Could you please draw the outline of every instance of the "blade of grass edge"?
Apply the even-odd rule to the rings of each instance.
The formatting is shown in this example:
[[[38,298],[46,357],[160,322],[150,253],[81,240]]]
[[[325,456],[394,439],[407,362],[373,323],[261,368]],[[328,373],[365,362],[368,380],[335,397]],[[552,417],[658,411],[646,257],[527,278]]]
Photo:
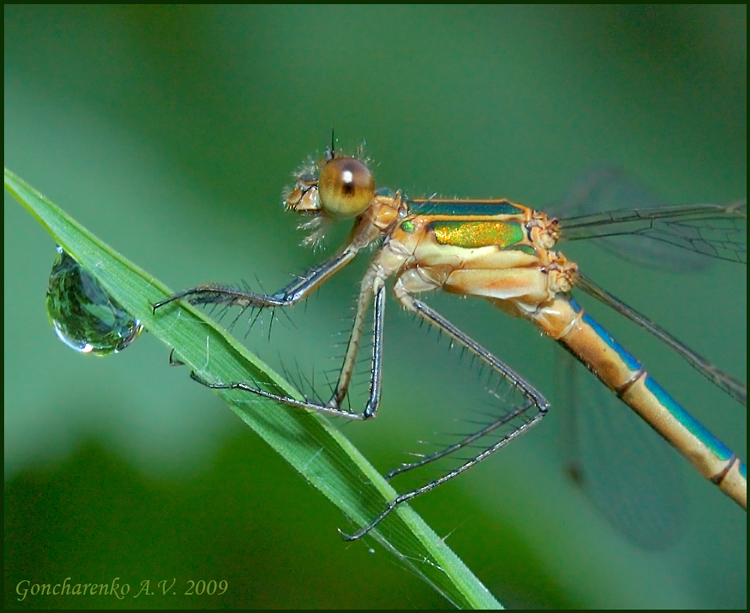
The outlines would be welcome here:
[[[139,319],[148,331],[173,350],[180,360],[209,381],[256,381],[295,396],[295,390],[201,312],[184,303],[175,303],[154,314],[150,305],[172,294],[166,286],[113,250],[70,217],[65,212],[6,168],[5,187],[47,230],[58,244],[80,263],[130,314]],[[272,402],[240,392],[219,392],[237,415],[288,461],[300,473],[359,526],[369,522],[395,495],[394,490],[347,439],[322,416],[288,409]],[[501,608],[491,593],[413,510],[403,504],[369,534],[458,608]]]

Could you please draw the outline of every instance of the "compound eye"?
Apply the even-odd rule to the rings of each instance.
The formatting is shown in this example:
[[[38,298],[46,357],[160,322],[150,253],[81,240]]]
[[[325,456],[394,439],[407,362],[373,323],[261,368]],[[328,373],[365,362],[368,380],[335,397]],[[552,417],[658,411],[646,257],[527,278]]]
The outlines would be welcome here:
[[[327,213],[335,217],[355,217],[366,210],[374,196],[375,187],[374,178],[368,167],[356,159],[343,157],[333,159],[326,163],[321,172],[318,182],[318,194],[322,208]]]

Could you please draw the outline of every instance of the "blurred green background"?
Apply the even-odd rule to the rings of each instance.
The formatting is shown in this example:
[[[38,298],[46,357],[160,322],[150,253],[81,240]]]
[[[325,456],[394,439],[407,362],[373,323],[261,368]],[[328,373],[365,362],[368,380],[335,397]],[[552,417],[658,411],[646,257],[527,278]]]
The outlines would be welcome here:
[[[5,7],[5,164],[115,248],[176,290],[207,281],[259,281],[270,291],[325,256],[300,247],[296,221],[279,207],[280,190],[307,155],[322,153],[335,127],[340,149],[351,151],[365,138],[378,182],[416,195],[504,196],[541,209],[589,169],[605,164],[622,168],[672,202],[725,202],[746,196],[746,6],[518,7]],[[444,608],[450,604],[373,542],[342,543],[335,528],[348,526],[341,514],[247,429],[212,393],[190,382],[184,369],[167,367],[167,350],[147,334],[124,353],[105,359],[77,355],[57,340],[47,321],[43,302],[55,245],[24,209],[5,196],[5,608],[171,607]],[[655,553],[641,552],[609,528],[562,475],[555,446],[555,410],[538,429],[462,478],[414,505],[504,604],[519,607],[746,607],[746,514],[688,468],[685,535],[673,548]],[[746,268],[721,262],[699,274],[681,275],[641,269],[599,250],[576,244],[564,249],[591,276],[732,374],[746,378]],[[350,425],[345,431],[382,470],[397,463],[423,393],[448,368],[423,333],[389,352],[389,339],[410,338],[417,326],[389,302],[383,410],[376,423]],[[624,326],[625,343],[692,412],[746,458],[746,412],[649,339]],[[453,301],[452,311],[472,333],[555,400],[551,364],[558,354],[532,329],[474,301]],[[66,578],[83,583],[128,582],[137,593],[143,581],[177,580],[178,594],[134,599],[34,597],[18,602],[17,582],[58,582]],[[355,273],[321,290],[315,301],[339,329],[357,281]],[[332,343],[329,329],[300,317],[290,334],[301,333],[300,361]],[[221,596],[182,596],[191,580],[227,580],[231,588]]]

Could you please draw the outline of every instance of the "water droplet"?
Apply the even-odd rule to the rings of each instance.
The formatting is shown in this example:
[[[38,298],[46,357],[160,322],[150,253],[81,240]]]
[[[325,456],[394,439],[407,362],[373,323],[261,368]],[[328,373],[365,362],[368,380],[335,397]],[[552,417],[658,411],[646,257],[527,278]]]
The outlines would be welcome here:
[[[58,254],[50,276],[46,300],[48,315],[55,331],[60,340],[73,349],[83,353],[103,356],[123,350],[137,338],[143,328],[140,322],[127,313],[99,284],[94,277],[87,272],[68,254],[61,247],[57,247]]]

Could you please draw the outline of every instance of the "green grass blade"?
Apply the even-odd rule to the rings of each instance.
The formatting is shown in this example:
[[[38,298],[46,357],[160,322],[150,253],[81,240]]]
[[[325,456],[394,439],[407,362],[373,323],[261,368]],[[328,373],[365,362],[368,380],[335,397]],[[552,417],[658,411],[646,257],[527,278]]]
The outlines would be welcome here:
[[[110,248],[37,191],[6,169],[5,187],[50,233],[56,242],[72,256],[133,316],[140,320],[147,330],[175,352],[175,356],[205,379],[213,381],[257,381],[291,395],[297,395],[296,389],[272,371],[200,311],[184,303],[174,303],[154,314],[150,305],[173,294],[169,288]],[[353,524],[342,528],[352,532],[378,514],[396,493],[350,442],[324,418],[317,414],[296,411],[247,393],[220,391],[219,393],[236,414],[352,520]],[[409,506],[401,506],[369,534],[455,605],[462,608],[500,608],[499,604],[485,587]],[[331,534],[331,547],[338,545],[338,535]]]

